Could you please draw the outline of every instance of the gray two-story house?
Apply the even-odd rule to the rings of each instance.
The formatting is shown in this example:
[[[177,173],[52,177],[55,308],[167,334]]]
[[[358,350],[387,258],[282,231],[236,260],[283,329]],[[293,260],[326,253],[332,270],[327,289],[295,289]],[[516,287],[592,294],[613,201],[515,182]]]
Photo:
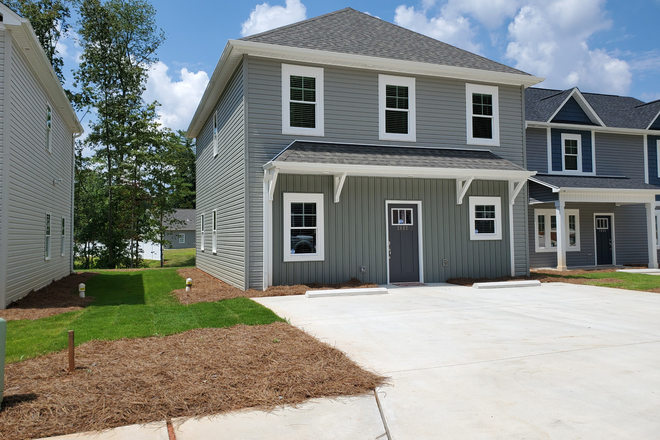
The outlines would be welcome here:
[[[526,90],[526,134],[527,168],[538,173],[529,180],[529,240],[530,264],[532,268],[556,268],[562,270],[571,267],[622,265],[646,265],[657,269],[656,197],[659,193],[658,152],[660,148],[660,101],[645,103],[634,98],[581,92],[576,88],[565,90],[530,88]]]
[[[526,170],[524,98],[526,89],[542,79],[349,8],[227,43],[188,130],[188,136],[197,138],[197,265],[201,270],[243,289],[312,282],[342,282],[352,278],[380,284],[402,282],[441,282],[451,277],[495,277],[529,272],[528,196],[525,183],[534,173]]]
[[[84,131],[29,22],[0,3],[0,309],[31,292],[71,273],[73,269],[73,256],[74,136]]]

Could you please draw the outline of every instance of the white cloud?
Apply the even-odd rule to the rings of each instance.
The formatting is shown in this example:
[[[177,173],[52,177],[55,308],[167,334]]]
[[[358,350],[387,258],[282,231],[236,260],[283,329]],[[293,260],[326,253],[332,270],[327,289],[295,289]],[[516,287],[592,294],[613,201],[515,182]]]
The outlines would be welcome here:
[[[451,15],[469,14],[489,29],[493,29],[502,25],[506,19],[509,19],[515,16],[518,9],[523,4],[523,0],[450,0],[442,7],[444,14]],[[429,0],[424,0],[425,5]]]
[[[578,86],[587,91],[620,94],[628,93],[632,78],[631,67],[627,62],[612,55],[601,49],[591,49],[588,43],[591,36],[598,31],[609,29],[612,25],[603,11],[605,0],[527,0],[526,5],[522,7],[507,28],[510,41],[506,51],[506,57],[515,61],[517,68],[548,79],[542,85],[548,87],[566,88]]]
[[[468,18],[461,15],[451,14],[447,13],[443,7],[440,15],[431,18],[427,17],[428,9],[424,8],[420,10],[416,10],[413,6],[409,7],[401,5],[396,8],[394,20],[396,24],[452,45],[474,52],[479,53],[481,49],[479,44],[473,42],[475,33],[471,26]],[[424,6],[430,5],[435,2],[429,1],[425,1]]]
[[[169,67],[164,63],[160,61],[153,65],[150,71],[144,98],[147,102],[158,101],[161,105],[158,109],[162,124],[175,130],[180,129],[186,130],[209,81],[208,73],[201,71],[195,73],[183,68],[176,72],[181,79],[177,81],[167,74]]]
[[[257,5],[248,18],[242,25],[241,35],[244,37],[258,33],[306,19],[306,7],[298,0],[286,0],[286,7],[277,5],[271,6],[267,3]]]

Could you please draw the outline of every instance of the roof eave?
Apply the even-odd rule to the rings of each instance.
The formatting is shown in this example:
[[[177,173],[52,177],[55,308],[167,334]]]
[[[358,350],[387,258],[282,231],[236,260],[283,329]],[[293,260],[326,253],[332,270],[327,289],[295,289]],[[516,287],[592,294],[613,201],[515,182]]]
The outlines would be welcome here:
[[[18,43],[18,47],[27,59],[34,73],[42,84],[51,103],[57,110],[63,118],[69,129],[75,134],[82,134],[84,130],[72,106],[43,49],[39,43],[37,37],[28,20],[20,17],[20,24],[9,23],[5,23],[6,29],[10,30],[14,39]]]
[[[588,125],[572,124],[540,121],[526,120],[525,123],[525,128],[560,128],[587,131],[607,132],[625,134],[635,134],[639,135],[652,134],[652,130],[636,128],[628,128],[608,126]]]

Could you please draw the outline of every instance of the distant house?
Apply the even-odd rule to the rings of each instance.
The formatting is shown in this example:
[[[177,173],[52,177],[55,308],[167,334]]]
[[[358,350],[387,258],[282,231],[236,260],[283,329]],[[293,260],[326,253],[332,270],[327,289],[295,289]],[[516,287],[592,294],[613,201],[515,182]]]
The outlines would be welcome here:
[[[530,264],[532,268],[556,268],[562,270],[573,267],[639,264],[657,268],[658,224],[657,198],[660,193],[659,151],[660,147],[660,101],[647,103],[631,97],[589,93],[583,93],[576,88],[565,90],[530,88],[526,90],[526,134],[527,168],[538,173],[529,180],[529,244]]]
[[[173,216],[175,221],[171,225],[165,238],[171,242],[171,248],[174,249],[195,248],[196,244],[196,231],[195,229],[196,209],[179,209],[174,212]]]
[[[0,3],[0,309],[25,295],[71,273],[73,269],[72,235],[74,168],[74,138],[84,131],[29,23]]]
[[[348,8],[227,43],[187,133],[197,139],[197,229],[199,233],[197,267],[241,289],[314,282],[343,282],[353,277],[380,284],[400,282],[443,282],[452,277],[493,277],[528,274],[527,179],[536,173],[525,169],[524,90],[543,79]]]

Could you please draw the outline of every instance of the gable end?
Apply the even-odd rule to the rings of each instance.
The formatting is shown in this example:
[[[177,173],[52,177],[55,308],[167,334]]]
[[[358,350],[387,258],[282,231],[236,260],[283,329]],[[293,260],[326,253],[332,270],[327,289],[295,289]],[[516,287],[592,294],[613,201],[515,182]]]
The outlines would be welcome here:
[[[583,110],[574,97],[571,97],[563,106],[552,120],[552,122],[559,123],[566,123],[584,125],[596,125]]]
[[[650,125],[649,130],[656,130],[660,131],[660,113],[656,118],[654,122]]]

